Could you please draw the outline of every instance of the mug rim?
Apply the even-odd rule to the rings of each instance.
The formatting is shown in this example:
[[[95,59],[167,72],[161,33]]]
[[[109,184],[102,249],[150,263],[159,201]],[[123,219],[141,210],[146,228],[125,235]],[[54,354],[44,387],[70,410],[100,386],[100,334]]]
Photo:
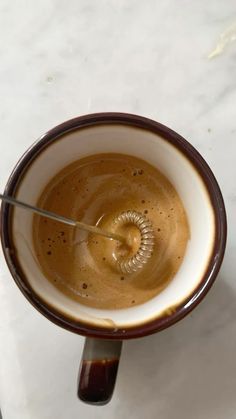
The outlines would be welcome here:
[[[172,325],[184,317],[198,305],[208,292],[215,280],[221,265],[224,255],[226,245],[227,229],[226,213],[222,194],[213,172],[200,154],[188,141],[171,129],[160,123],[145,117],[133,114],[109,112],[82,115],[64,122],[49,130],[27,149],[15,166],[7,182],[4,193],[13,196],[25,172],[34,159],[55,140],[68,132],[98,125],[120,124],[151,131],[160,136],[166,141],[176,147],[187,159],[198,173],[202,180],[208,192],[215,221],[215,237],[211,255],[201,280],[198,285],[186,299],[175,307],[175,310],[164,313],[160,316],[137,325],[115,329],[94,325],[73,319],[52,307],[39,297],[31,287],[12,250],[10,208],[9,204],[2,202],[1,213],[1,239],[3,251],[10,272],[17,285],[28,300],[39,312],[56,324],[70,331],[86,336],[110,339],[125,339],[141,337],[160,331]]]

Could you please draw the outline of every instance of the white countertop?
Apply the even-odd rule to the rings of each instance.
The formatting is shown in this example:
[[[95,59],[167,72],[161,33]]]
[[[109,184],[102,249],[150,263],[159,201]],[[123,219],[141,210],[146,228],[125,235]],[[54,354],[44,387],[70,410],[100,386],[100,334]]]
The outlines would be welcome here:
[[[115,392],[111,403],[104,407],[93,407],[85,405],[76,398],[76,379],[84,339],[54,325],[34,310],[21,294],[11,277],[1,253],[0,258],[0,403],[4,419],[75,419],[79,418],[124,419],[157,419],[236,419],[236,283],[235,279],[236,223],[236,45],[234,28],[236,24],[236,0],[200,0],[196,1],[180,0],[68,0],[14,1],[0,0],[0,157],[0,190],[2,190],[13,167],[26,148],[44,132],[62,121],[81,114],[103,111],[117,111],[135,113],[149,117],[169,126],[184,136],[200,151],[212,168],[222,188],[228,214],[229,233],[227,250],[221,273],[209,294],[193,313],[178,324],[163,332],[143,339],[125,342]],[[232,41],[221,54],[211,59],[207,58],[224,32],[222,40],[231,37]]]

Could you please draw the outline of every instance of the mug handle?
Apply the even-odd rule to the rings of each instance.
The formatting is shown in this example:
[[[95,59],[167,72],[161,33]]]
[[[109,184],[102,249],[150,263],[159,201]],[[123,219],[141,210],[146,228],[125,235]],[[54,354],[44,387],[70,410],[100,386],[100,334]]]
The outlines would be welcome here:
[[[93,338],[86,338],[80,366],[78,381],[78,397],[83,401],[89,404],[96,405],[104,405],[108,403],[112,396],[115,384],[121,351],[122,345],[122,341],[115,341]]]

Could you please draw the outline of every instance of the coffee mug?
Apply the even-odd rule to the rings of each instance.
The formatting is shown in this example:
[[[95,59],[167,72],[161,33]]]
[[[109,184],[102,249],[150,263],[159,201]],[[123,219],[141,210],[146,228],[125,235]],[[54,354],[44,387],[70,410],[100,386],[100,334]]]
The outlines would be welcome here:
[[[182,200],[188,217],[190,232],[190,238],[184,259],[180,268],[174,278],[162,292],[147,302],[130,308],[109,310],[97,309],[82,305],[63,294],[48,281],[38,264],[34,249],[32,235],[32,214],[20,208],[13,208],[6,203],[2,203],[1,218],[1,239],[6,262],[17,285],[31,304],[52,322],[73,332],[86,337],[80,368],[78,384],[78,397],[84,401],[93,404],[106,404],[110,399],[113,392],[123,340],[145,336],[165,329],[180,320],[194,308],[206,294],[214,282],[222,262],[226,241],[226,215],[223,199],[214,175],[202,157],[188,142],[175,132],[161,124],[140,116],[118,113],[98,113],[72,119],[50,130],[28,149],[14,169],[5,188],[5,193],[35,206],[42,191],[51,178],[63,168],[74,161],[93,154],[106,153],[122,153],[143,159],[161,171],[174,186]]]

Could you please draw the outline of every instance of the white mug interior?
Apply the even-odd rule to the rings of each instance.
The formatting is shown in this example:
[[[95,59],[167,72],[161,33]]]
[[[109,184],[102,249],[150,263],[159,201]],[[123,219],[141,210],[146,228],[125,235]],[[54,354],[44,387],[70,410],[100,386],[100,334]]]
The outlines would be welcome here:
[[[79,304],[63,294],[47,280],[38,264],[33,245],[32,227],[33,215],[27,211],[19,208],[14,209],[12,225],[12,236],[14,245],[17,250],[17,257],[30,285],[38,296],[57,311],[77,321],[107,328],[126,328],[136,326],[162,316],[164,312],[171,310],[187,299],[199,285],[203,277],[213,250],[215,234],[215,224],[214,213],[208,191],[200,175],[195,167],[179,149],[155,133],[150,131],[127,125],[117,124],[101,124],[69,132],[54,140],[36,157],[26,171],[19,184],[16,197],[35,206],[38,199],[45,186],[54,175],[67,165],[78,159],[94,154],[103,153],[121,153],[131,155],[142,159],[156,167],[167,177],[174,186],[181,198],[187,214],[190,230],[190,237],[184,259],[180,268],[174,278],[162,292],[144,304],[124,309],[109,310],[97,309]]]

